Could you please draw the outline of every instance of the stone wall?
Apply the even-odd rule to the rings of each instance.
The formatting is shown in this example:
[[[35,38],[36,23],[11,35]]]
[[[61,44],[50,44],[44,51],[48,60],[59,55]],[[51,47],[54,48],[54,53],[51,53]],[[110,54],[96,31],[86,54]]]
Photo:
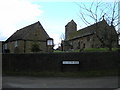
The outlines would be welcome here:
[[[46,52],[47,49],[46,42],[42,42],[38,41],[34,42],[36,41],[26,41],[25,44],[25,53],[29,53],[33,51],[31,51],[32,48],[33,43],[34,44],[38,44],[39,45],[39,49],[42,50],[39,52]]]
[[[31,49],[33,44],[36,43],[38,44],[41,51],[39,52],[46,52],[47,50],[46,41],[28,41],[24,40],[26,41],[22,40],[17,40],[17,48],[16,46],[15,48],[15,43],[16,41],[8,42],[7,44],[7,48],[10,52],[11,53],[32,53]],[[4,45],[5,45],[5,44],[4,43]]]
[[[91,36],[82,37],[75,40],[73,40],[73,49],[82,49],[83,47],[86,48],[95,48],[94,45],[95,41],[94,43],[93,38],[94,40],[93,35],[89,35]]]
[[[101,43],[100,42],[95,36],[96,35],[89,35],[89,36],[78,38],[73,40],[67,41],[72,47],[72,49],[77,50],[75,49],[89,48],[97,48],[101,47]],[[64,50],[66,51],[71,49],[71,47],[67,46],[66,47],[64,46]],[[62,44],[64,45],[66,44]]]

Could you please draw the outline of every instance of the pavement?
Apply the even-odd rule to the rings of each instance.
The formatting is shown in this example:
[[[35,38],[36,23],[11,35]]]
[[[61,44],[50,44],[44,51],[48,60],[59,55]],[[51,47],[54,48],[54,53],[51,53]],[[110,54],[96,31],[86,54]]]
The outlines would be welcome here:
[[[22,77],[18,76],[20,77],[16,76],[18,77],[14,76],[15,77],[8,76],[4,76],[2,79],[2,88],[118,88],[118,77],[114,76],[106,77],[100,77],[84,78],[73,78],[57,77],[42,77],[44,78],[40,77]]]

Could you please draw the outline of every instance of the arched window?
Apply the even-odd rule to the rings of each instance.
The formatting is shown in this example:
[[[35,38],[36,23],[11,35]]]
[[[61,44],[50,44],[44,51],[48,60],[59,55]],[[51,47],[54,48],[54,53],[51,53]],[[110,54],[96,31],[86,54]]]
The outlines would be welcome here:
[[[18,41],[15,41],[14,46],[17,47],[18,47]]]
[[[7,43],[4,45],[4,49],[9,49],[7,47]]]
[[[80,40],[78,43],[78,49],[80,49]]]
[[[83,48],[85,48],[85,42],[83,45]]]

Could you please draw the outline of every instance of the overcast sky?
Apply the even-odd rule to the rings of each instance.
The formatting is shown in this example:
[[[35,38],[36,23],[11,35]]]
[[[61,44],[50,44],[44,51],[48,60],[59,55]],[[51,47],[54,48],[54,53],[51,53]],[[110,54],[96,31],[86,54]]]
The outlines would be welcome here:
[[[65,29],[65,25],[70,21],[73,19],[77,24],[78,25],[78,29],[85,27],[81,21],[80,20],[79,13],[80,9],[78,5],[80,0],[67,0],[60,1],[56,0],[42,0],[44,1],[38,0],[0,0],[0,41],[4,41],[5,40],[15,32],[15,31],[20,29],[24,27],[34,23],[38,21],[40,21],[42,25],[51,38],[54,38],[54,41],[56,45],[60,42],[60,38],[62,33],[64,34]],[[84,2],[87,1],[86,5],[87,4],[89,3],[87,2],[91,2],[95,0],[81,0],[82,1]],[[105,1],[110,1],[108,0],[107,0]]]

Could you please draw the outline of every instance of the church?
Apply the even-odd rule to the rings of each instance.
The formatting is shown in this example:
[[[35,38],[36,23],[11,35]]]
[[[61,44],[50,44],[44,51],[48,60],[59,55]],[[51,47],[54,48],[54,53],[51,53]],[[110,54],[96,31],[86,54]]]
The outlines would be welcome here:
[[[69,21],[65,27],[65,39],[62,43],[63,49],[65,51],[74,50],[86,48],[104,48],[108,47],[107,45],[111,44],[112,47],[117,47],[118,45],[118,36],[116,31],[114,27],[108,25],[106,21],[104,20],[106,19],[104,19],[100,21],[84,28],[83,29],[77,30],[77,24],[73,21],[75,20],[71,20],[70,23]]]

